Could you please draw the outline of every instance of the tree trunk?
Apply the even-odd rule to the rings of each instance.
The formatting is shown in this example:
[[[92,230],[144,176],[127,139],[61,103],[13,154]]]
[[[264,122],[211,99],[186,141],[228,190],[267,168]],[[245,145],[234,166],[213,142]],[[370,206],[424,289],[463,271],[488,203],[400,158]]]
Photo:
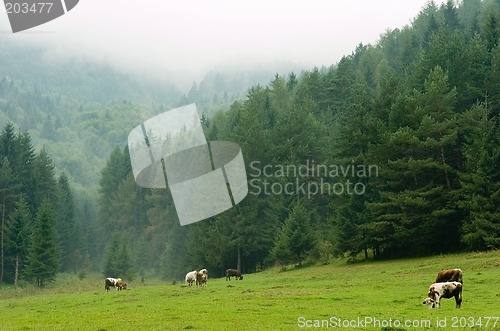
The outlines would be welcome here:
[[[241,250],[239,244],[237,247],[237,269],[240,273],[241,271]]]
[[[446,163],[444,154],[444,150],[443,146],[440,146],[440,153],[441,163],[444,165],[446,165]],[[450,181],[448,172],[445,169],[444,171],[447,188],[450,189],[451,187],[451,183]],[[440,139],[442,138],[442,134],[440,131]]]
[[[18,287],[19,271],[19,256],[17,253],[16,257],[15,268],[15,273],[14,284],[16,288]]]
[[[0,231],[0,282],[4,281],[3,280],[4,272],[4,240],[5,220],[5,196],[3,197],[2,206],[2,217]]]

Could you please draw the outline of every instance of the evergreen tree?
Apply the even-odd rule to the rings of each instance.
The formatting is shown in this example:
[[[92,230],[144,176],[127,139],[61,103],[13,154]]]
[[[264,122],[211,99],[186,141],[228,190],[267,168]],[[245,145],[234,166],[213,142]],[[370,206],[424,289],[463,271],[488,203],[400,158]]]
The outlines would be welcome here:
[[[59,194],[58,207],[58,221],[57,226],[58,236],[60,239],[61,255],[62,271],[68,271],[78,266],[75,265],[77,249],[80,245],[80,239],[77,233],[77,228],[75,224],[75,210],[73,194],[71,191],[68,178],[64,172],[59,176],[58,183]]]
[[[56,217],[51,202],[46,198],[42,203],[37,213],[33,227],[33,230],[26,260],[25,278],[39,287],[43,287],[49,282],[54,281],[60,267],[60,250],[55,226],[56,222]]]
[[[271,256],[276,260],[297,262],[300,265],[308,252],[315,246],[315,235],[311,227],[311,222],[309,213],[301,203],[297,203],[293,208],[290,214],[283,224],[274,247],[271,252]]]
[[[498,166],[500,162],[500,137],[498,133],[500,129],[498,117],[489,118],[488,109],[484,106],[478,105],[469,111],[464,119],[472,130],[466,137],[467,142],[464,149],[465,161],[465,170],[460,174],[461,186],[461,199],[459,204],[466,212],[467,216],[461,229],[462,235],[462,240],[469,248],[474,250],[495,249],[500,247],[500,170]]]
[[[114,277],[112,278],[118,277],[122,272],[119,267],[119,262],[117,259],[117,253],[120,248],[120,241],[118,235],[115,234],[112,239],[107,251],[107,253],[104,268],[104,275],[107,277]]]
[[[57,203],[59,196],[58,198],[57,182],[55,176],[55,168],[53,164],[52,160],[49,156],[47,151],[45,147],[43,147],[35,159],[34,169],[34,173],[33,177],[35,185],[34,189],[35,193],[36,201],[37,208],[43,200],[48,199],[53,206]]]
[[[133,272],[132,268],[133,262],[129,253],[126,242],[120,239],[118,235],[114,235],[110,245],[108,248],[108,251],[104,268],[104,273],[106,277],[122,277],[131,280],[133,279]]]
[[[17,288],[20,277],[22,277],[22,271],[24,262],[28,249],[31,233],[29,229],[29,226],[31,222],[31,216],[29,212],[28,205],[25,199],[22,196],[17,205],[16,209],[10,214],[10,221],[6,236],[6,246],[9,253],[13,258],[14,268],[14,284]]]
[[[0,166],[0,239],[0,282],[2,282],[4,277],[6,256],[5,247],[5,235],[8,224],[9,215],[15,207],[15,202],[20,194],[20,185],[11,170],[10,164],[6,156],[4,157]]]

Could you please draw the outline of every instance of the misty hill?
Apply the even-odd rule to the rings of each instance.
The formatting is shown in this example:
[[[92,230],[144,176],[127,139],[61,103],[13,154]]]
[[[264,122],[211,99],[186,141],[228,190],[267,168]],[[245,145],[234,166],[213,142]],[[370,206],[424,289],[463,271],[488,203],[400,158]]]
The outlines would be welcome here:
[[[212,117],[219,109],[228,109],[234,100],[241,99],[246,96],[250,87],[260,85],[269,85],[275,75],[286,76],[292,72],[299,74],[307,68],[299,64],[280,61],[252,65],[230,66],[223,66],[217,67],[209,71],[200,82],[193,82],[190,88],[182,97],[178,105],[183,105],[195,102],[199,107],[200,112],[205,113],[208,117]]]
[[[118,71],[108,64],[71,57],[64,58],[43,47],[21,45],[4,36],[0,38],[0,127],[10,122],[18,129],[29,132],[37,149],[44,145],[49,152],[58,170],[67,172],[74,182],[87,186],[96,185],[108,154],[117,146],[123,147],[131,129],[149,117],[180,105],[196,102],[200,112],[209,116],[220,110],[226,110],[234,100],[245,97],[248,89],[252,85],[269,83],[276,71],[286,71],[291,65],[278,65],[253,69],[220,68],[207,74],[199,83],[194,83],[188,91],[182,91],[173,83],[146,77],[140,77]]]

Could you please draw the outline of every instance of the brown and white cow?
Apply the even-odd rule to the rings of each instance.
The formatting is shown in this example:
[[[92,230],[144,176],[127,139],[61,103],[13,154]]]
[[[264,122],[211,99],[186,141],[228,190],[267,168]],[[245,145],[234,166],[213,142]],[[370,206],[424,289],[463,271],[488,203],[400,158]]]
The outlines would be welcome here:
[[[450,298],[454,297],[456,302],[456,308],[460,308],[462,300],[462,283],[454,281],[452,282],[444,282],[434,283],[430,285],[427,297],[424,299],[423,304],[425,304],[430,308],[440,308],[441,306],[440,302],[442,298]]]
[[[243,276],[240,271],[239,271],[235,269],[227,269],[226,272],[226,281],[229,280],[230,282],[231,278],[231,277],[235,276],[237,280],[243,280]]]
[[[196,282],[198,286],[208,285],[207,284],[208,278],[208,273],[207,269],[201,269],[201,270],[197,272],[197,280]]]
[[[435,283],[444,282],[451,282],[455,281],[461,283],[463,286],[462,274],[462,270],[460,269],[444,269],[438,273]]]
[[[207,284],[208,276],[205,274],[199,273],[198,276],[198,281],[197,279],[198,286],[206,286]]]
[[[111,287],[115,287],[116,290],[121,290],[123,287],[123,285],[124,284],[126,288],[126,285],[121,278],[117,278],[109,277],[105,279],[105,289],[108,293],[109,292]],[[117,282],[123,282],[122,283],[122,284],[120,283],[120,287],[121,288],[117,287]]]

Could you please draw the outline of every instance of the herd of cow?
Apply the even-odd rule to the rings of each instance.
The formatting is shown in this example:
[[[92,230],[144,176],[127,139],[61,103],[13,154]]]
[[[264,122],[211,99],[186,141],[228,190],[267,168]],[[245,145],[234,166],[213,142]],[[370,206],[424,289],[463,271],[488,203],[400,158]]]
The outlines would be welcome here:
[[[441,304],[440,302],[442,298],[450,298],[454,297],[456,302],[456,308],[460,308],[462,300],[462,292],[463,282],[461,269],[444,269],[438,273],[436,280],[429,288],[427,297],[424,299],[423,304],[425,304],[430,308],[440,308]],[[194,285],[199,286],[206,286],[208,281],[208,273],[207,269],[189,271],[185,277],[186,285],[190,286]],[[115,278],[109,277],[105,279],[105,290],[110,292],[110,288],[113,287],[117,290],[122,290],[127,289],[127,284],[120,278]],[[236,277],[237,280],[243,280],[243,276],[240,271],[233,269],[226,269],[226,281],[231,279],[231,277]]]
[[[206,286],[208,281],[208,273],[207,269],[201,269],[188,272],[185,277],[185,281],[188,286],[192,286],[194,284],[198,286]],[[105,280],[105,289],[108,293],[113,286],[116,290],[122,290],[127,289],[127,285],[121,278],[117,278],[107,277]],[[226,269],[226,280],[231,280],[231,277],[236,277],[237,280],[243,280],[243,276],[239,270],[233,269]]]
[[[441,298],[450,298],[454,297],[456,302],[456,308],[460,308],[462,300],[462,289],[463,285],[462,274],[462,269],[445,269],[438,273],[436,280],[429,288],[428,294],[423,303],[427,305],[430,308],[440,308],[441,304],[440,303]]]

